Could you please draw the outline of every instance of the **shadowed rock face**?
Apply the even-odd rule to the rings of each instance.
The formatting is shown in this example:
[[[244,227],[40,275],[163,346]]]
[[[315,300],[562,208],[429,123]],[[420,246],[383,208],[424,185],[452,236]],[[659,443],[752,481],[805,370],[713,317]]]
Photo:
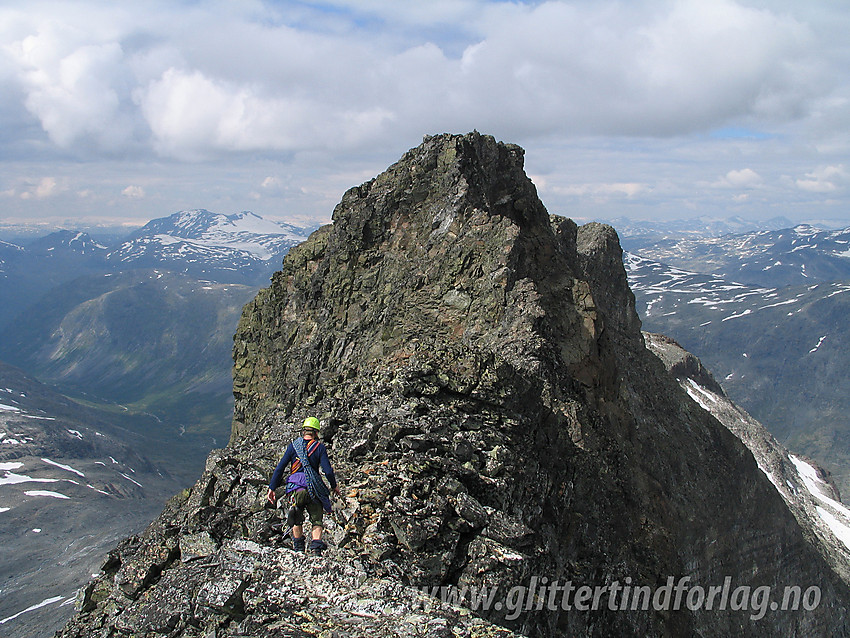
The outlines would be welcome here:
[[[731,577],[735,586],[820,586],[823,602],[814,612],[772,612],[756,623],[747,611],[610,611],[604,598],[598,611],[526,610],[513,620],[505,607],[482,612],[489,621],[529,635],[823,635],[846,632],[847,589],[805,538],[791,513],[739,440],[690,399],[644,345],[616,234],[610,227],[550,217],[523,171],[523,150],[475,133],[429,137],[380,176],[347,192],[334,212],[334,222],[291,251],[270,285],[245,307],[234,341],[234,423],[229,448],[213,453],[197,486],[176,498],[142,538],[117,549],[110,564],[64,636],[83,635],[86,627],[104,626],[145,633],[140,606],[157,596],[176,601],[168,623],[175,635],[201,635],[217,622],[221,636],[248,630],[269,635],[302,635],[271,631],[274,615],[293,612],[250,586],[249,568],[230,570],[234,605],[210,604],[212,571],[182,579],[171,574],[194,564],[181,558],[182,547],[205,546],[207,534],[216,552],[232,551],[234,539],[257,541],[260,567],[283,559],[262,558],[279,540],[267,532],[272,513],[257,507],[276,461],[304,416],[318,415],[346,498],[328,531],[331,547],[326,557],[310,559],[334,574],[353,565],[367,577],[416,586],[448,584],[498,587],[502,595],[535,577],[600,587],[616,580],[655,587],[685,575],[707,588]],[[465,635],[486,635],[482,624]],[[328,599],[337,614],[341,602]]]
[[[792,454],[778,442],[763,425],[738,406],[731,402],[720,385],[694,355],[684,350],[675,340],[658,334],[644,333],[647,348],[656,355],[688,394],[732,432],[751,450],[762,472],[766,475],[783,498],[806,534],[817,538],[813,542],[826,561],[845,582],[850,582],[850,511],[841,503],[839,494],[825,470]]]

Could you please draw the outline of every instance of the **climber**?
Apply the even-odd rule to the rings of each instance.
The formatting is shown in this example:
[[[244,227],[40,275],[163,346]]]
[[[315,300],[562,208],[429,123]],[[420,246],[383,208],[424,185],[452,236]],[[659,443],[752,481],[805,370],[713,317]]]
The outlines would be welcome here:
[[[286,525],[291,528],[293,547],[296,551],[305,551],[306,540],[303,533],[304,510],[306,510],[312,525],[310,551],[317,556],[328,546],[322,541],[323,523],[323,510],[332,513],[329,491],[318,472],[320,467],[326,476],[333,492],[337,497],[341,494],[324,444],[319,441],[320,421],[314,417],[307,417],[303,423],[300,436],[290,443],[274,472],[269,485],[267,499],[274,506],[281,497],[287,497],[289,506]],[[288,467],[290,472],[288,480],[284,487],[280,487],[284,473]]]

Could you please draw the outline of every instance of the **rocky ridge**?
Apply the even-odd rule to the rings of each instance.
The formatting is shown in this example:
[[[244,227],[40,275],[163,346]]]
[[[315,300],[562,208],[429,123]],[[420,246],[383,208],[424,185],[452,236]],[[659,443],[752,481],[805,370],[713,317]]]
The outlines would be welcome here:
[[[658,356],[688,394],[746,444],[753,454],[760,468],[783,498],[805,532],[817,538],[814,543],[824,558],[842,578],[845,582],[850,582],[850,510],[841,503],[840,494],[828,472],[811,461],[792,454],[778,442],[760,422],[730,400],[723,389],[697,357],[683,349],[674,339],[661,335],[644,333],[648,349]]]
[[[174,498],[145,534],[120,545],[79,599],[80,613],[60,635],[285,636],[328,635],[497,635],[510,629],[528,635],[847,635],[848,587],[821,557],[743,443],[689,398],[644,345],[616,234],[610,227],[550,216],[523,171],[523,149],[474,133],[430,137],[375,179],[347,192],[334,212],[334,222],[291,251],[270,285],[245,307],[234,341],[234,424],[229,447],[213,453],[198,484]],[[414,628],[403,622],[381,627],[381,617],[422,586],[490,587],[504,593],[535,578],[593,586],[626,581],[655,587],[684,574],[703,586],[720,585],[728,575],[737,585],[778,587],[797,584],[818,586],[824,602],[812,611],[769,613],[756,623],[748,610],[626,609],[565,610],[529,604],[514,618],[503,605],[479,611],[480,618],[450,629],[462,612],[439,605]],[[288,555],[272,528],[277,513],[260,507],[268,478],[297,421],[316,414],[347,496],[327,530],[332,548],[323,558]],[[349,629],[348,622],[363,615],[344,594],[357,591],[376,600],[368,628]],[[306,567],[322,572],[309,582],[343,583],[352,568],[362,590],[349,583],[304,596]]]

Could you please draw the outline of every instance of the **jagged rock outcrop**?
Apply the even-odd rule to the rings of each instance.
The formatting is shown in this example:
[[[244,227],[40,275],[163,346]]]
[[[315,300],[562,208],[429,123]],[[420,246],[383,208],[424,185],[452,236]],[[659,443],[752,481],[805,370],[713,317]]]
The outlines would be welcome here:
[[[304,585],[297,566],[256,590],[253,569],[271,573],[288,562],[268,528],[274,514],[259,508],[270,472],[292,434],[292,425],[308,415],[317,415],[347,497],[330,530],[331,548],[326,557],[305,560],[316,569],[339,575],[351,566],[388,587],[452,585],[497,588],[503,598],[478,614],[495,625],[461,626],[456,635],[486,635],[499,625],[533,636],[590,635],[846,635],[849,591],[805,537],[798,524],[746,446],[688,397],[644,344],[613,228],[550,216],[523,170],[523,149],[474,133],[430,137],[375,179],[347,192],[334,212],[334,222],[291,251],[270,285],[245,307],[234,342],[234,424],[230,446],[211,455],[199,484],[174,500],[143,537],[118,550],[63,636],[145,634],[159,625],[142,611],[167,599],[169,635],[314,635],[367,635],[335,621],[346,614],[340,588],[324,605],[286,603],[268,593],[276,587],[292,593]],[[731,579],[737,587],[817,586],[823,602],[813,610],[770,612],[755,622],[749,609],[643,609],[600,598],[596,610],[567,610],[532,595],[515,616],[505,597],[515,586],[556,582],[601,588],[616,581],[655,588],[684,576],[707,588]],[[183,561],[184,551],[213,542],[210,570]],[[296,630],[274,624],[303,612],[316,624]],[[404,635],[399,624],[374,635]],[[252,551],[252,560],[222,557]],[[210,597],[223,577],[228,590]]]
[[[644,337],[648,348],[661,359],[667,369],[691,397],[739,438],[752,452],[760,468],[783,498],[806,534],[828,563],[845,582],[850,582],[850,510],[841,503],[839,494],[827,472],[813,463],[792,454],[778,442],[760,422],[730,400],[721,386],[696,356],[688,352],[674,340],[666,336],[644,332]]]

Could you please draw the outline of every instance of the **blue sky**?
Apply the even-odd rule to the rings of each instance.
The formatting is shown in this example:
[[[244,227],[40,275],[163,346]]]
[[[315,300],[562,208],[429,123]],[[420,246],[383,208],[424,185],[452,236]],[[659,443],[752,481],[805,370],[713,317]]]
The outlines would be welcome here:
[[[670,219],[696,216],[766,218],[782,215],[796,221],[832,220],[850,225],[850,5],[841,1],[731,0],[675,0],[511,2],[374,0],[161,2],[125,3],[74,0],[0,2],[0,225],[25,221],[68,226],[102,223],[138,224],[182,209],[202,207],[227,213],[245,210],[298,223],[325,222],[344,191],[381,171],[426,134],[477,130],[526,148],[526,167],[549,211],[579,219]]]

